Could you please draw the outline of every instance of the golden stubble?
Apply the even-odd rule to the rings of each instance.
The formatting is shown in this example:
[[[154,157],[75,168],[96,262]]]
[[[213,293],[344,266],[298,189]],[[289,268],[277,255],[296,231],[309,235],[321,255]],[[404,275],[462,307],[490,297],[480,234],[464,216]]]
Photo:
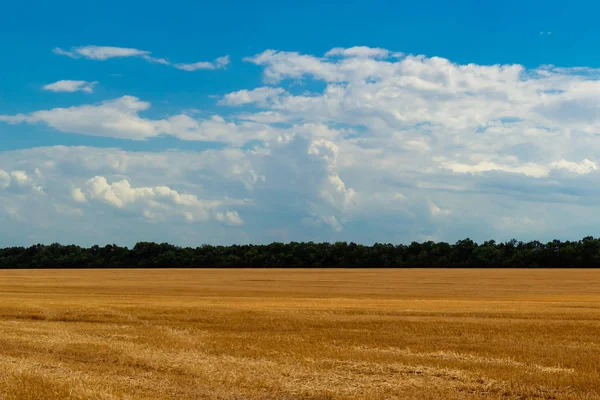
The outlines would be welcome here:
[[[427,269],[393,270],[371,269],[203,270],[28,270],[0,271],[0,399],[356,399],[600,399],[600,270],[451,270]]]

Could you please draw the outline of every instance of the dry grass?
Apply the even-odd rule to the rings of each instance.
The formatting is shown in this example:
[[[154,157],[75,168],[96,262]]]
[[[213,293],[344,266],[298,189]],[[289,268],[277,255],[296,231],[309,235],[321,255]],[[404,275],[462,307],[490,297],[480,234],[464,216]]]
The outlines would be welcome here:
[[[600,398],[600,271],[582,270],[102,270],[0,271],[0,400],[99,399],[383,399],[593,399]]]

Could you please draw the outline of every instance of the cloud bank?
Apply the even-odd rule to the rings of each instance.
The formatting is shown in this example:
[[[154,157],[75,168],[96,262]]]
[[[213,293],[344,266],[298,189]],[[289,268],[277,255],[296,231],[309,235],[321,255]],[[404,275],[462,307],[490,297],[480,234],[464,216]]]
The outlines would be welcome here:
[[[55,92],[76,92],[80,91],[86,93],[92,93],[94,89],[98,82],[90,82],[78,80],[62,80],[43,86],[43,90]]]
[[[276,240],[347,240],[367,243],[424,240],[455,240],[469,236],[477,240],[574,238],[594,233],[597,212],[600,117],[600,70],[586,67],[570,68],[543,66],[458,64],[444,58],[402,54],[388,49],[361,47],[334,48],[321,56],[269,49],[246,58],[246,65],[261,67],[264,81],[257,87],[244,87],[218,97],[213,114],[200,117],[189,113],[150,114],[157,105],[130,94],[100,102],[0,116],[0,121],[10,124],[43,125],[62,132],[134,140],[149,140],[168,135],[182,142],[177,150],[144,153],[113,149],[57,146],[4,152],[0,158],[0,195],[6,201],[0,219],[21,218],[21,237],[35,236],[44,220],[50,225],[61,218],[77,218],[90,241],[128,232],[143,237],[182,243],[266,242]],[[150,53],[133,50],[72,50],[68,53],[81,58],[151,57]],[[185,142],[220,143],[218,150],[187,151]],[[217,69],[230,59],[184,65],[189,69]],[[24,210],[34,202],[48,212],[44,218],[29,214]],[[86,231],[101,215],[105,224],[102,233]],[[55,233],[69,238],[69,232]]]

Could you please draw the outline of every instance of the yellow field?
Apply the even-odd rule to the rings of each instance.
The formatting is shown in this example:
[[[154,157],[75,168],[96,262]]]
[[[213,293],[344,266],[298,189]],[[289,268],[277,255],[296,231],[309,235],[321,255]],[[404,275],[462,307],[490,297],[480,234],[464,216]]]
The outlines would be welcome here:
[[[398,399],[479,398],[600,399],[600,270],[372,270],[108,270],[0,271],[0,399]]]

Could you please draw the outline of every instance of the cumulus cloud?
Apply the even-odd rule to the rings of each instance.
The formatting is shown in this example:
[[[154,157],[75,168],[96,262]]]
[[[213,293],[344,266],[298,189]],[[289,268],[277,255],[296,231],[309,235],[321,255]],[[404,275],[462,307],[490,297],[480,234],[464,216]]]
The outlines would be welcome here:
[[[81,188],[73,188],[71,192],[71,196],[74,201],[80,203],[84,203],[88,200],[87,199]]]
[[[268,82],[276,83],[286,78],[299,79],[306,75],[310,75],[328,81],[337,81],[343,79],[343,75],[339,73],[333,63],[326,62],[320,58],[308,55],[304,55],[297,52],[290,52],[271,50],[267,50],[262,53],[256,55],[252,57],[245,58],[246,61],[265,67],[264,75]]]
[[[337,157],[339,149],[332,141],[324,139],[314,139],[310,145],[308,152],[312,156],[320,158],[324,162],[328,173],[322,184],[320,193],[322,198],[331,205],[341,210],[346,210],[353,205],[356,198],[356,192],[351,188],[347,188],[345,182],[342,180],[337,172]]]
[[[79,91],[87,93],[93,93],[94,87],[99,82],[91,82],[76,80],[61,80],[50,84],[43,86],[43,89],[47,91],[60,92],[77,92]]]
[[[0,191],[9,191],[13,193],[25,194],[42,195],[46,194],[42,185],[43,177],[40,171],[36,168],[30,172],[18,169],[7,171],[0,169]]]
[[[445,216],[449,215],[453,212],[452,211],[448,209],[443,209],[431,201],[429,202],[431,213],[434,216]]]
[[[172,214],[180,215],[190,222],[197,221],[203,221],[213,218],[221,222],[233,225],[243,225],[243,221],[237,212],[232,210],[218,211],[229,204],[225,201],[219,200],[202,200],[192,194],[183,194],[167,186],[141,187],[132,187],[127,179],[110,183],[104,176],[96,176],[87,180],[85,188],[85,196],[92,200],[100,201],[119,209],[136,209],[146,218],[151,220],[165,218]],[[78,188],[76,191],[83,193],[83,189]]]
[[[17,185],[26,185],[30,180],[30,179],[25,171],[15,170],[17,171],[12,171],[11,174],[12,178]]]
[[[240,217],[237,211],[227,211],[223,212],[218,212],[215,214],[215,218],[219,221],[226,223],[230,225],[243,225],[244,223],[242,219]]]
[[[269,108],[269,116],[276,116],[278,121],[302,120],[367,127],[367,134],[377,136],[406,150],[447,157],[453,150],[455,159],[445,162],[457,172],[481,172],[498,170],[540,177],[546,176],[553,164],[566,156],[564,146],[574,135],[587,142],[600,128],[597,112],[598,100],[596,87],[600,84],[596,70],[568,69],[545,66],[535,70],[528,70],[519,65],[458,65],[440,57],[406,56],[395,60],[374,58],[388,54],[378,49],[336,49],[327,54],[341,57],[333,59],[268,50],[247,60],[265,67],[265,78],[269,83],[283,80],[311,78],[325,81],[328,86],[320,93],[283,96],[270,103],[259,100],[253,103]],[[506,161],[506,152],[519,146],[528,146],[540,153],[550,148],[558,159],[535,162],[519,157]],[[252,102],[251,91],[230,94],[241,105]],[[545,137],[553,137],[553,143],[548,143]],[[364,137],[363,143],[375,141]],[[352,53],[365,55],[358,58]]]
[[[283,88],[261,87],[251,90],[242,90],[225,95],[223,99],[219,101],[219,105],[239,106],[249,104],[256,104],[262,107],[265,107],[274,102],[282,95],[287,92]]]
[[[252,200],[244,197],[261,180],[259,174],[239,150],[226,149],[202,153],[165,151],[161,153],[129,152],[117,149],[82,147],[55,146],[0,152],[0,183],[0,218],[18,218],[18,227],[0,224],[0,236],[10,239],[2,244],[57,241],[89,244],[111,242],[131,244],[139,240],[172,241],[194,245],[201,243],[226,243],[229,237],[238,237],[238,241],[247,240],[243,230],[246,225],[243,210],[254,206]],[[44,193],[35,192],[33,186],[44,184]]]

